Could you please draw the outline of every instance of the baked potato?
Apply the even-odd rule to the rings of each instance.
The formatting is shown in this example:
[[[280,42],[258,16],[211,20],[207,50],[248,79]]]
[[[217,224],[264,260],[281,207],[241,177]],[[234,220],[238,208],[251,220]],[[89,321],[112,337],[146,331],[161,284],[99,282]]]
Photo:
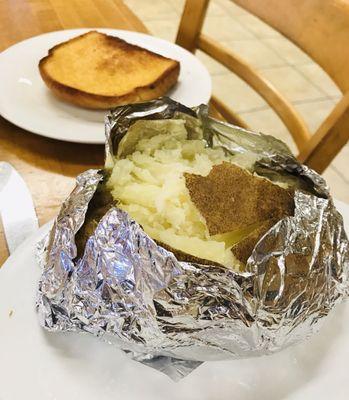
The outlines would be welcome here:
[[[299,181],[290,179],[287,181],[281,176],[274,175],[273,181],[254,172],[255,159],[253,154],[235,155],[230,154],[221,147],[209,147],[203,137],[203,133],[197,130],[195,137],[189,137],[185,120],[179,119],[150,120],[137,120],[130,128],[119,144],[114,160],[106,163],[105,176],[89,208],[85,224],[76,237],[80,256],[86,240],[93,232],[99,220],[110,206],[115,205],[126,212],[141,225],[145,232],[160,245],[174,254],[179,261],[195,262],[200,264],[221,265],[234,270],[242,270],[257,242],[276,222],[285,217],[293,215],[294,209],[294,188],[300,186]]]

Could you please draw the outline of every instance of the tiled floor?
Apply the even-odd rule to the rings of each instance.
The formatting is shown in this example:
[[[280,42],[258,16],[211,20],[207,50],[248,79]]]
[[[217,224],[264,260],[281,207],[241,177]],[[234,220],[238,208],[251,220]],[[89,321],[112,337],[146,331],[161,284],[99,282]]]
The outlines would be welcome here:
[[[239,54],[255,67],[281,91],[294,105],[304,118],[313,133],[340,98],[341,94],[337,87],[318,65],[314,64],[310,58],[284,37],[259,20],[228,0],[211,0],[203,31],[210,35]],[[275,135],[286,142],[295,153],[296,147],[280,119],[269,107],[262,98],[240,79],[225,68],[200,51],[197,55],[207,67],[212,76],[214,92],[243,117],[252,129]],[[124,0],[127,5],[139,16],[152,34],[170,41],[174,41],[184,3],[184,0]],[[349,143],[336,158],[330,167],[325,171],[324,176],[332,190],[334,197],[349,203]]]

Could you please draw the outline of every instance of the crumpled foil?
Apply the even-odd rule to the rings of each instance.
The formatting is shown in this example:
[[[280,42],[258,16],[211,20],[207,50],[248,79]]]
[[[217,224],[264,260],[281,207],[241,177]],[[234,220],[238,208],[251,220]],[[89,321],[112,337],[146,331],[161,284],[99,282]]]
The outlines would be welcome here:
[[[84,222],[88,205],[103,177],[101,171],[89,170],[78,176],[76,187],[64,203],[49,235],[41,245],[40,260],[42,271],[37,300],[37,309],[42,326],[51,331],[65,331],[88,332],[118,346],[134,359],[162,371],[176,381],[205,361],[244,358],[272,353],[307,338],[319,329],[329,312],[349,294],[349,258],[348,241],[344,231],[342,218],[335,208],[323,178],[305,166],[298,163],[283,143],[272,137],[252,132],[208,118],[206,106],[189,109],[167,98],[150,102],[120,107],[110,113],[106,119],[106,158],[112,160],[122,138],[137,119],[185,118],[189,137],[199,127],[203,128],[205,138],[210,146],[222,146],[233,154],[252,152],[259,156],[254,169],[260,173],[286,173],[305,181],[313,195],[300,190],[295,192],[295,215],[279,221],[257,244],[248,260],[245,273],[238,273],[223,267],[181,262],[170,252],[157,245],[127,213],[114,206],[107,211],[86,244],[84,254],[78,259],[74,237]]]

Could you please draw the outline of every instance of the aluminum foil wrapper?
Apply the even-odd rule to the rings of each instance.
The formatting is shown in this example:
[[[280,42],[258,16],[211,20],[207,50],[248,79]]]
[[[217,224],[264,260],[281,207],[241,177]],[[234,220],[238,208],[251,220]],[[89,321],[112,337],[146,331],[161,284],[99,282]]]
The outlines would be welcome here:
[[[75,236],[84,222],[88,206],[103,176],[101,171],[89,170],[77,177],[76,187],[63,205],[50,234],[41,245],[40,259],[42,274],[38,289],[37,308],[42,326],[51,331],[66,331],[87,332],[117,345],[134,359],[162,371],[177,381],[205,361],[243,358],[273,353],[307,338],[318,330],[328,313],[349,294],[349,249],[341,215],[335,209],[324,180],[312,170],[298,163],[283,143],[270,136],[252,132],[208,118],[206,106],[189,109],[167,98],[150,102],[120,107],[111,112],[106,119],[106,158],[112,163],[120,141],[134,122],[140,119],[155,119],[178,118],[185,119],[189,137],[202,128],[209,146],[222,146],[233,154],[252,152],[258,157],[254,170],[262,174],[284,173],[302,180],[311,188],[312,195],[300,190],[295,192],[295,215],[278,221],[258,242],[248,260],[245,273],[238,273],[223,267],[180,262],[172,253],[157,245],[127,213],[114,206],[107,211],[88,240],[82,257],[78,257]]]

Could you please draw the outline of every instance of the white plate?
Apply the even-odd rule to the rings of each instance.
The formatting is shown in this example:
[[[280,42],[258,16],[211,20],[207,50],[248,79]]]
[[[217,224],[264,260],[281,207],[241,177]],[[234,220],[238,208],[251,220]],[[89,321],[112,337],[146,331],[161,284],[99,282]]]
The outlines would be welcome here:
[[[47,225],[38,234],[31,238],[12,255],[0,271],[0,400],[79,400],[145,399],[157,400],[169,399],[269,400],[283,399],[296,400],[312,399],[321,400],[347,400],[349,396],[348,369],[349,343],[349,304],[343,304],[336,309],[319,333],[306,342],[271,356],[252,359],[218,362],[206,362],[177,384],[171,381],[168,377],[157,371],[129,359],[119,350],[89,335],[48,333],[39,326],[35,309],[35,294],[40,271],[34,259],[34,245],[48,230]],[[338,202],[338,207],[346,219],[347,231],[349,226],[349,206]]]
[[[75,29],[52,32],[31,38],[16,44],[0,54],[0,115],[16,125],[29,131],[52,138],[66,141],[86,143],[104,143],[104,119],[105,111],[86,110],[57,100],[46,87],[40,76],[38,69],[38,61],[45,56],[50,48],[57,44],[93,29]],[[188,106],[195,106],[209,101],[211,94],[211,79],[207,70],[195,56],[186,50],[170,42],[145,34],[129,31],[97,28],[96,30],[111,35],[117,36],[127,41],[179,61],[181,65],[181,69],[178,84],[166,95]]]

